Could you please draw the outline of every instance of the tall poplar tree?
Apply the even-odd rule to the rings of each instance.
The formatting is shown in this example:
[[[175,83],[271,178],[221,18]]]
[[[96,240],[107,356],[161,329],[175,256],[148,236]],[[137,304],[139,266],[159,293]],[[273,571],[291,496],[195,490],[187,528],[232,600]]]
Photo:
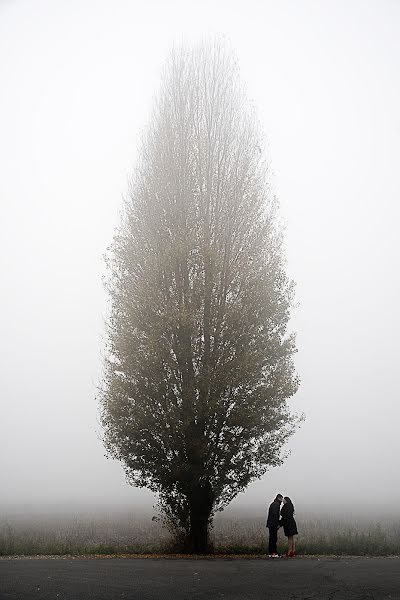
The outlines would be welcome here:
[[[286,403],[298,387],[292,357],[295,351],[294,336],[286,334],[294,286],[286,275],[276,201],[271,195],[258,121],[243,91],[235,59],[219,42],[173,51],[163,73],[160,93],[142,143],[141,152],[121,220],[108,255],[108,286],[111,302],[104,376],[100,401],[105,445],[110,455],[122,461],[130,484],[155,491],[168,520],[184,533],[189,550],[204,553],[208,547],[208,532],[215,511],[223,508],[252,481],[282,462],[282,448],[296,423]]]

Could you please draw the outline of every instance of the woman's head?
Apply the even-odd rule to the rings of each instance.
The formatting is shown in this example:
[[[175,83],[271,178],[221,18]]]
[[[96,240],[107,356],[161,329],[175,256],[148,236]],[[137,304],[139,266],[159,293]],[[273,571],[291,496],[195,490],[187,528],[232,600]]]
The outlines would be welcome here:
[[[294,511],[294,506],[291,500],[288,496],[285,496],[283,500],[284,504],[289,506],[289,507],[293,508]]]

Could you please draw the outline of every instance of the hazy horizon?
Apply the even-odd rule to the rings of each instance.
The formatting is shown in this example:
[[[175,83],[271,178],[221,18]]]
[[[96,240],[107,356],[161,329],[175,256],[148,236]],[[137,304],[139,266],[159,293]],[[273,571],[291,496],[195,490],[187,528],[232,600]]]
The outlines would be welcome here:
[[[12,517],[30,517],[55,518],[60,517],[89,519],[93,517],[109,516],[115,518],[128,516],[134,520],[151,520],[153,516],[157,516],[161,514],[155,503],[128,503],[124,502],[117,504],[92,502],[88,503],[65,504],[61,503],[47,504],[29,504],[0,504],[0,519],[3,520]],[[370,520],[378,525],[376,518],[376,504],[368,503],[360,505],[356,503],[340,502],[322,504],[311,502],[296,502],[295,511],[297,519],[308,519],[313,517],[329,521],[334,520],[346,522],[353,519]],[[233,502],[222,511],[215,512],[215,518],[223,517],[241,519],[265,518],[272,498],[250,504]],[[398,507],[385,500],[380,505],[381,516],[380,521],[392,518],[399,518]]]
[[[0,78],[0,132],[2,235],[1,357],[0,506],[105,505],[153,506],[153,494],[127,486],[121,464],[104,458],[95,395],[100,378],[106,296],[101,283],[105,270],[102,256],[110,244],[137,155],[140,131],[144,131],[159,84],[161,69],[174,43],[196,40],[215,33],[225,35],[237,54],[242,78],[266,133],[273,188],[281,202],[281,215],[286,224],[287,271],[296,282],[298,303],[288,329],[297,332],[298,352],[294,360],[302,384],[289,406],[307,419],[289,442],[290,457],[233,501],[232,509],[267,507],[277,492],[291,496],[298,507],[380,507],[379,514],[394,512],[400,503],[398,428],[400,413],[397,371],[400,319],[396,306],[400,291],[398,227],[399,218],[400,96],[400,4],[390,1],[282,2],[206,2],[189,7],[184,1],[139,3],[125,1],[31,2],[0,3]]]

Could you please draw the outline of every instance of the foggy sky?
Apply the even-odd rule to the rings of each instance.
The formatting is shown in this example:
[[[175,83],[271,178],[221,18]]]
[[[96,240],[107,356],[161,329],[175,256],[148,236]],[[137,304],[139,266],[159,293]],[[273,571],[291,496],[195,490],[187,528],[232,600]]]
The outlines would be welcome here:
[[[1,337],[0,503],[152,502],[152,494],[127,487],[121,464],[104,458],[95,394],[100,379],[106,296],[100,280],[105,271],[102,256],[111,241],[123,195],[136,158],[139,135],[146,125],[164,62],[173,44],[214,33],[224,33],[237,53],[243,79],[266,131],[274,187],[286,225],[288,272],[296,281],[298,306],[289,327],[297,334],[299,351],[294,360],[302,383],[290,407],[306,414],[306,421],[288,445],[292,452],[285,464],[254,484],[234,502],[252,506],[269,501],[277,491],[291,496],[299,504],[385,501],[393,506],[400,503],[398,432],[400,416],[398,383],[399,297],[399,261],[400,37],[400,3],[393,1],[328,1],[164,2],[4,0],[0,4],[0,177],[2,289],[0,299]]]

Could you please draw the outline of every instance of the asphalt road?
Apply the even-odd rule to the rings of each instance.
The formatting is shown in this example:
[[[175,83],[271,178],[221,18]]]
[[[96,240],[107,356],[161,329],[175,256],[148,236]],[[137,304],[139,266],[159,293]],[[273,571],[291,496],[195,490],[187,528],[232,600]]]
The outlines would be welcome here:
[[[400,599],[400,558],[299,558],[292,559],[172,559],[104,558],[94,559],[76,558],[0,559],[0,600],[206,600],[253,600],[257,599],[290,600],[350,600]]]

